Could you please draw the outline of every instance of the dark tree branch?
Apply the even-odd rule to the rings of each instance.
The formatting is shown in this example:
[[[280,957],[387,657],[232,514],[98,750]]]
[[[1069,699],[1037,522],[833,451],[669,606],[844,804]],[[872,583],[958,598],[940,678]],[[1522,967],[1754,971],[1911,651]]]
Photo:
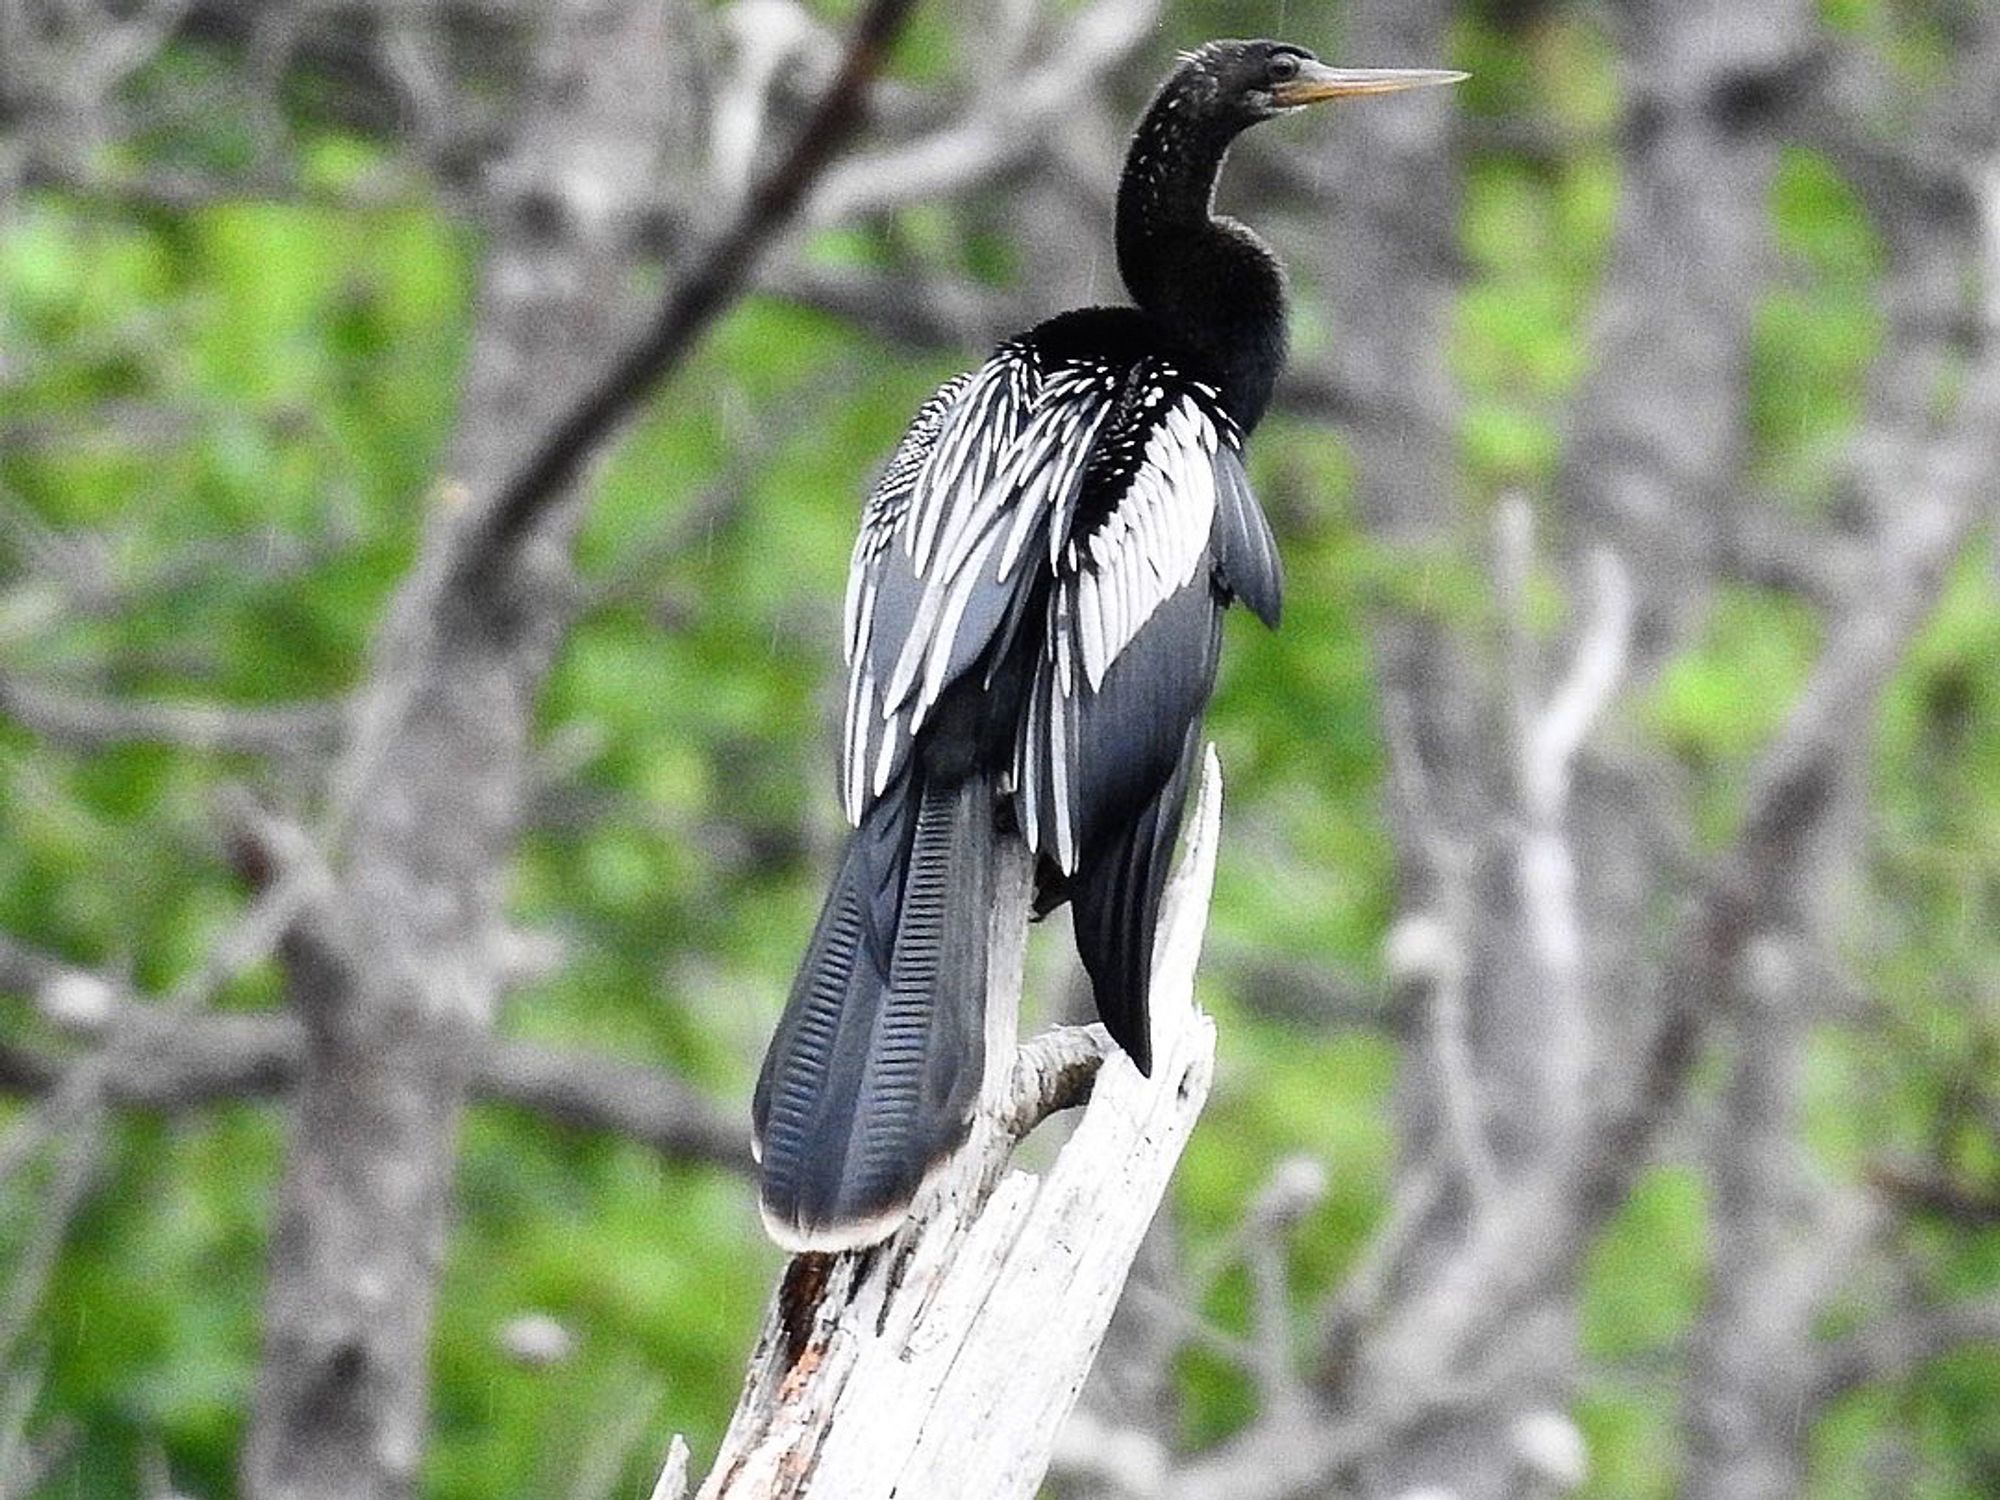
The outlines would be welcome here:
[[[708,1163],[748,1175],[752,1168],[747,1130],[737,1110],[723,1108],[655,1068],[592,1054],[557,1050],[516,1041],[494,1040],[483,1046],[473,1060],[471,1086],[475,1099],[521,1108],[568,1127],[617,1135],[648,1146],[670,1159]]]
[[[1967,1345],[2000,1345],[2000,1297],[1987,1297],[1920,1309],[1884,1319],[1828,1347],[1823,1354],[1811,1394],[1816,1408],[1862,1387],[1904,1379],[1926,1363]]]
[[[102,1102],[118,1108],[172,1115],[226,1102],[277,1098],[291,1090],[301,1071],[305,1039],[298,1021],[285,1015],[220,1013],[177,1018],[163,1007],[121,1002],[93,1051],[77,1057],[22,1043],[0,1044],[0,1093],[31,1098],[53,1094],[80,1067],[95,1065]],[[470,1093],[480,1102],[517,1108],[568,1128],[616,1135],[650,1147],[672,1160],[706,1163],[745,1173],[751,1168],[746,1131],[736,1113],[712,1102],[685,1084],[647,1065],[515,1040],[484,1038],[470,1060]]]
[[[1867,1174],[1869,1185],[1907,1213],[1940,1219],[1965,1229],[1978,1230],[2000,1227],[2000,1189],[1962,1181],[1922,1162],[1882,1161],[1872,1165]]]
[[[660,310],[651,328],[556,425],[544,442],[502,484],[461,564],[466,571],[477,575],[518,537],[547,503],[567,487],[594,449],[689,353],[708,328],[734,302],[772,242],[796,216],[808,190],[861,122],[866,91],[913,6],[915,0],[872,0],[852,27],[839,70],[785,159],[752,191],[740,213],[686,273]]]
[[[780,300],[830,314],[883,339],[918,349],[959,349],[993,341],[1012,328],[1034,320],[1034,307],[1023,295],[904,264],[885,270],[812,264],[794,258],[773,268],[760,282],[759,291]]]
[[[685,46],[684,13],[646,1],[574,0],[553,14],[518,137],[500,173],[511,189],[550,210],[500,221],[487,245],[458,421],[425,545],[380,630],[335,778],[331,890],[286,946],[288,987],[305,1036],[294,1126],[271,1239],[262,1358],[243,1464],[245,1493],[257,1500],[399,1500],[413,1489],[423,1446],[430,1319],[436,1292],[437,1247],[448,1230],[457,1127],[505,983],[501,876],[526,806],[534,702],[575,600],[567,542],[582,513],[583,489],[571,482],[590,452],[742,289],[751,262],[859,116],[860,95],[911,0],[883,0],[865,10],[839,77],[803,141],[632,344],[642,307],[633,289],[634,244],[619,228],[653,193],[659,153],[679,100],[657,84]],[[513,1082],[563,1111],[579,1110],[581,1095],[540,1074]]]

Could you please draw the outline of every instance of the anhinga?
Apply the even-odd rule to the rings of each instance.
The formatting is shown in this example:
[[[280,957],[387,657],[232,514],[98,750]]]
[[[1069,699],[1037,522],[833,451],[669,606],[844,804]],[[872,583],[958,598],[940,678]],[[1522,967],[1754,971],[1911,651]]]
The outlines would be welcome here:
[[[987,935],[998,821],[1006,818],[1037,855],[1038,908],[1071,901],[1076,940],[1104,1025],[1143,1073],[1151,1068],[1147,999],[1157,913],[1215,671],[1223,608],[1234,599],[1275,627],[1282,591],[1278,553],[1244,471],[1243,446],[1267,405],[1286,347],[1284,280],[1276,258],[1246,227],[1212,214],[1212,192],[1230,142],[1247,127],[1314,102],[1455,81],[1450,71],[1332,69],[1303,49],[1270,41],[1215,41],[1184,57],[1141,118],[1116,200],[1118,268],[1136,307],[1074,310],[1004,343],[980,369],[953,379],[921,406],[866,505],[850,573],[844,625],[849,673],[840,790],[853,831],[763,1067],[753,1108],[765,1223],[792,1250],[853,1248],[890,1234],[927,1176],[963,1138],[982,1077]]]

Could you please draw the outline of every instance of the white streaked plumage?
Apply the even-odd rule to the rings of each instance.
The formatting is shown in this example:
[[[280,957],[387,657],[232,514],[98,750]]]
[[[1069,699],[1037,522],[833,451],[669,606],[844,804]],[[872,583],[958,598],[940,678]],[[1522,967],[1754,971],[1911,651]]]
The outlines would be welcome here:
[[[1018,340],[1001,347],[981,369],[951,381],[922,407],[867,506],[850,579],[844,633],[849,672],[840,782],[846,815],[855,824],[896,777],[928,715],[957,677],[990,654],[999,634],[1024,622],[1040,629],[1038,676],[1027,701],[1010,778],[1027,838],[1073,872],[1078,858],[1077,757],[1090,731],[1088,702],[1161,605],[1214,561],[1218,517],[1233,523],[1236,506],[1219,512],[1219,461],[1240,464],[1241,437],[1212,389],[1159,358],[1061,360]],[[1049,583],[1046,604],[1030,621],[1022,609],[1041,581],[1025,566],[1031,559]]]
[[[1164,599],[1191,580],[1208,555],[1217,510],[1213,459],[1214,429],[1190,394],[1169,407],[1147,441],[1144,461],[1127,487],[1124,498],[1090,540],[1091,570],[1060,586],[1073,588],[1084,673],[1092,689],[1101,689],[1106,672]]]
[[[1059,691],[1050,695],[1049,741],[1045,752],[1049,771],[1049,812],[1055,835],[1054,850],[1059,867],[1066,873],[1073,872],[1077,863],[1077,821],[1072,793],[1074,746],[1070,733],[1071,716],[1068,693]]]
[[[945,417],[974,376],[969,372],[952,378],[920,406],[867,501],[851,561],[844,611],[844,657],[852,664],[871,627],[877,580],[876,560],[889,544],[909,510],[918,481]]]

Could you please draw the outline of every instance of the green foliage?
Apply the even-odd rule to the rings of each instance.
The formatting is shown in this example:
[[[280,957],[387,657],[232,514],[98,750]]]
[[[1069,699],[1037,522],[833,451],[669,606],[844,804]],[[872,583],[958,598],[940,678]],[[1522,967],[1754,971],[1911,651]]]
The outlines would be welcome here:
[[[1664,1497],[1670,1494],[1677,1453],[1679,1413],[1673,1401],[1635,1373],[1670,1358],[1692,1328],[1703,1295],[1705,1215],[1703,1187],[1692,1170],[1660,1167],[1642,1177],[1598,1243],[1584,1268],[1580,1313],[1581,1344],[1598,1373],[1574,1414],[1592,1455],[1591,1475],[1583,1493],[1595,1497]]]
[[[1617,163],[1606,143],[1548,160],[1531,160],[1512,153],[1482,153],[1467,161],[1460,235],[1473,275],[1458,304],[1453,336],[1454,371],[1465,395],[1462,441],[1467,473],[1476,495],[1546,486],[1559,455],[1556,412],[1583,371],[1582,327],[1610,241],[1617,195]],[[1581,23],[1566,22],[1540,27],[1524,45],[1474,24],[1461,26],[1463,65],[1473,73],[1463,93],[1467,111],[1533,122],[1555,134],[1579,132],[1602,141],[1614,107],[1607,91],[1611,74],[1601,38]]]
[[[1740,777],[1784,720],[1818,648],[1817,621],[1811,610],[1797,599],[1740,585],[1719,589],[1698,642],[1665,670],[1644,706],[1650,728],[1698,777],[1697,833],[1707,842],[1718,843],[1732,830],[1745,788]]]
[[[685,1431],[701,1450],[712,1451],[741,1380],[744,1332],[753,1327],[778,1256],[765,1248],[744,1194],[713,1174],[665,1167],[654,1154],[636,1146],[558,1139],[498,1114],[479,1114],[467,1128],[460,1178],[461,1225],[442,1287],[436,1432],[427,1468],[428,1490],[439,1495],[530,1497],[564,1492],[580,1461],[636,1409],[645,1437],[628,1456],[625,1492],[646,1492],[671,1432]],[[569,1355],[537,1367],[502,1356],[504,1323],[537,1312],[555,1315],[575,1341]]]
[[[1855,195],[1822,157],[1793,149],[1784,154],[1772,188],[1772,228],[1793,280],[1770,296],[1759,310],[1753,338],[1749,415],[1760,458],[1774,488],[1791,499],[1826,493],[1840,452],[1860,411],[1865,376],[1880,341],[1880,316],[1874,304],[1874,282],[1881,268],[1883,250]]]
[[[1877,739],[1872,787],[1877,823],[1875,879],[1882,896],[1851,943],[1879,1008],[1873,1036],[1829,1039],[1818,1072],[1841,1071],[1853,1082],[1837,1096],[1831,1078],[1813,1099],[1814,1138],[1831,1161],[1851,1161],[1860,1153],[1936,1162],[1957,1181],[1990,1193],[2000,1188],[2000,1162],[1991,1128],[2000,1064],[2000,952],[1992,941],[2000,911],[2000,672],[2000,602],[1986,557],[1965,558],[1888,696]],[[1942,1360],[1922,1373],[1895,1414],[1910,1426],[1914,1493],[1939,1496],[1982,1492],[2000,1471],[2000,1368],[1990,1357]],[[1948,1296],[1973,1294],[2000,1282],[2000,1231],[1971,1234],[1937,1223],[1914,1236],[1910,1252]],[[1815,1473],[1828,1475],[1829,1494],[1846,1495],[1840,1476],[1867,1471],[1848,1456],[1858,1450],[1880,1463],[1879,1440],[1870,1446],[1870,1416],[1882,1412],[1879,1398],[1864,1395],[1848,1402],[1821,1436]]]
[[[46,1300],[41,1336],[46,1350],[46,1406],[82,1424],[89,1438],[80,1447],[72,1492],[109,1496],[136,1493],[132,1470],[135,1452],[155,1442],[172,1455],[180,1482],[193,1493],[227,1494],[247,1405],[257,1345],[257,1302],[281,1131],[269,1111],[231,1106],[187,1128],[137,1120],[121,1125],[108,1159],[114,1165],[74,1230]]]
[[[430,205],[363,211],[249,202],[156,216],[36,194],[0,220],[0,432],[0,496],[60,533],[99,536],[116,612],[73,611],[27,584],[10,538],[0,644],[11,669],[139,696],[257,705],[334,697],[358,681],[386,599],[410,562],[451,426],[480,245]],[[918,400],[958,363],[886,349],[825,318],[759,301],[740,308],[623,440],[598,485],[577,552],[590,596],[538,708],[548,787],[509,875],[514,916],[563,938],[565,963],[510,1002],[503,1031],[671,1067],[738,1108],[811,920],[837,823],[829,778],[836,623],[858,494]],[[775,1265],[739,1182],[495,1108],[467,1120],[436,1342],[430,1500],[558,1495],[585,1461],[606,1461],[639,1494],[671,1429],[713,1448]],[[1286,629],[1234,618],[1211,720],[1230,792],[1209,952],[1291,959],[1371,991],[1398,891],[1379,804],[1384,764],[1367,634],[1371,613],[1404,610],[1476,637],[1493,624],[1482,562],[1461,539],[1392,552],[1368,539],[1352,509],[1348,458],[1326,429],[1273,418],[1252,458],[1287,558]],[[1809,1144],[1823,1169],[1851,1179],[1883,1149],[1944,1151],[1970,1182],[2000,1181],[1977,1111],[2000,1055],[2000,610],[1989,569],[1967,564],[1887,701],[1874,769],[1879,897],[1851,952],[1884,1004],[1878,1034],[1833,1028],[1814,1040],[1806,1081]],[[74,1421],[83,1439],[52,1495],[131,1495],[155,1445],[188,1493],[227,1496],[255,1361],[263,1247],[282,1141],[275,1111],[243,1105],[170,1122],[123,1119],[32,1333],[46,1372],[39,1416]],[[1469,16],[1452,34],[1469,114],[1546,127],[1557,150],[1476,150],[1466,164],[1460,238],[1468,276],[1448,334],[1464,409],[1460,477],[1475,513],[1509,490],[1544,496],[1560,456],[1559,412],[1586,371],[1585,328],[1618,208],[1616,69],[1588,8],[1554,8],[1519,35]],[[160,994],[190,975],[246,901],[215,834],[217,790],[234,779],[282,802],[300,791],[285,768],[143,746],[71,751],[0,721],[0,929]],[[1300,1153],[1326,1165],[1331,1191],[1291,1243],[1300,1330],[1382,1216],[1397,1052],[1383,1033],[1280,1024],[1224,961],[1203,982],[1223,1035],[1219,1083],[1174,1188],[1208,1321],[1243,1332],[1249,1291],[1230,1240],[1271,1162]],[[1816,500],[1859,411],[1884,251],[1852,192],[1820,157],[1787,152],[1770,207],[1788,282],[1758,314],[1749,404],[1763,479],[1790,503]],[[1593,1495],[1669,1494],[1676,1436],[1669,1370],[1702,1297],[1705,1202],[1691,1172],[1646,1176],[1588,1261],[1582,1315]],[[1814,616],[1776,593],[1729,587],[1633,715],[1681,764],[1711,843],[1734,826],[1743,771],[1776,729],[1820,643]],[[1913,1432],[1921,1495],[1973,1494],[2000,1454],[2000,1373],[1971,1359],[1942,1363],[1894,1400],[1871,1392],[1846,1403],[1816,1434],[1816,1495],[1869,1494],[1887,1431]],[[1250,1418],[1255,1395],[1233,1362],[1199,1349],[1179,1369],[1184,1436],[1207,1442]],[[974,278],[1005,279],[1014,261],[1007,237],[918,211],[897,224],[905,246]],[[135,144],[146,163],[237,168],[255,139],[222,110]],[[1241,2],[1189,7],[1186,34],[1289,34],[1336,56],[1324,19]],[[1911,1251],[1942,1287],[1971,1291],[2000,1280],[2000,1239],[1935,1234]],[[1927,33],[1886,0],[1823,0],[1825,14],[1918,67]],[[322,130],[300,153],[308,182],[332,191],[382,165],[370,143]],[[897,66],[918,82],[963,73],[945,7],[924,7]],[[509,1356],[502,1330],[534,1312],[557,1318],[575,1346],[550,1365]],[[141,98],[214,76],[216,56],[178,47],[136,83]],[[44,1180],[23,1176],[0,1197],[0,1251],[18,1252]],[[876,235],[823,235],[810,253],[850,264],[881,253]],[[243,547],[286,567],[182,566],[192,547]],[[231,986],[221,1003],[248,1010],[279,1001],[268,967]],[[47,1041],[9,995],[0,1032]],[[621,1423],[637,1436],[629,1455],[602,1451]]]
[[[1954,52],[1953,17],[1955,7],[1911,4],[1904,0],[1818,0],[1818,11],[1827,28],[1867,42],[1875,54],[1892,67],[1901,83],[1920,87],[1938,82]]]
[[[1596,1247],[1584,1274],[1581,1320],[1583,1346],[1589,1353],[1612,1361],[1667,1349],[1690,1329],[1702,1295],[1705,1215],[1702,1184],[1690,1169],[1660,1167],[1642,1177]]]

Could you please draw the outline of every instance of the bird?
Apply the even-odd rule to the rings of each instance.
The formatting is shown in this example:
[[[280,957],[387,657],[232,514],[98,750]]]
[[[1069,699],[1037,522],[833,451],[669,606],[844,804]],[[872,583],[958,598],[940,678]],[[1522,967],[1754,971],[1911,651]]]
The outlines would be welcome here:
[[[864,504],[842,620],[847,674],[839,795],[851,831],[759,1075],[752,1109],[762,1217],[770,1237],[793,1253],[860,1249],[894,1233],[927,1180],[964,1140],[983,1077],[988,928],[999,838],[1017,835],[1034,855],[1037,915],[1069,902],[1076,944],[1104,1028],[1142,1074],[1153,1066],[1147,1000],[1159,907],[1216,671],[1224,608],[1235,603],[1276,628],[1283,590],[1277,545],[1245,473],[1244,446],[1267,408],[1286,352],[1286,288],[1279,260],[1247,226],[1213,212],[1214,189],[1230,145],[1246,128],[1315,103],[1459,81],[1453,70],[1333,68],[1302,47],[1270,40],[1215,40],[1182,55],[1134,129],[1115,201],[1116,263],[1132,305],[1074,309],[1002,342],[981,367],[951,379],[920,406]]]

